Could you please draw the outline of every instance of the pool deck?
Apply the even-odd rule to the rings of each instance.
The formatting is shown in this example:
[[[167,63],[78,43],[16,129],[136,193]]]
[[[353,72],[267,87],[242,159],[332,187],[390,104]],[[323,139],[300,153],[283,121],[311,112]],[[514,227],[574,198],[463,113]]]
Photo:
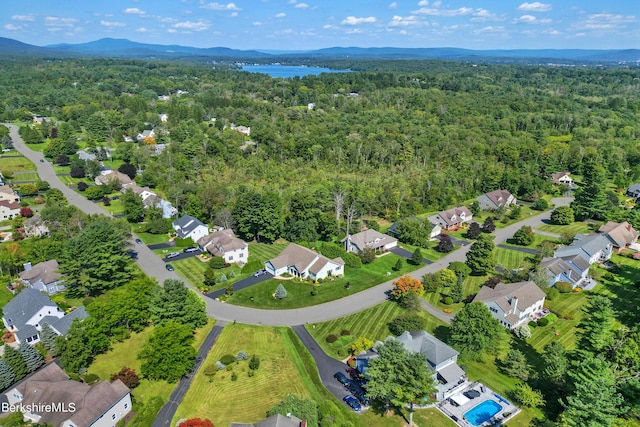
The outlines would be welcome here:
[[[495,392],[487,387],[480,383],[476,382],[471,384],[466,388],[457,394],[462,394],[469,391],[474,390],[480,393],[480,396],[472,399],[460,406],[456,406],[448,399],[444,400],[437,405],[437,408],[460,426],[465,427],[475,427],[464,418],[464,414],[473,408],[477,406],[486,400],[492,400],[499,404],[503,409],[498,412],[492,418],[482,424],[482,426],[492,426],[501,425],[509,420],[519,413],[520,409],[511,403],[497,397]]]

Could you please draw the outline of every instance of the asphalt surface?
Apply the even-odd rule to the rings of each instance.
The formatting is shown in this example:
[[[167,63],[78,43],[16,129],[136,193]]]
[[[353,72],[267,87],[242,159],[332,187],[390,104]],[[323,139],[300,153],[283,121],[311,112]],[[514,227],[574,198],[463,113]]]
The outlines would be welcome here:
[[[398,246],[391,248],[389,251],[395,254],[408,260],[412,259],[413,253],[399,246]],[[432,261],[427,259],[428,258],[423,258],[423,263],[428,265],[433,263]]]
[[[161,427],[170,426],[171,421],[178,407],[182,401],[192,382],[197,372],[205,361],[207,355],[215,343],[218,337],[226,324],[226,322],[218,322],[205,339],[197,355],[197,361],[191,373],[181,379],[176,387],[173,391],[167,403],[161,408],[154,421],[151,427]]]
[[[152,250],[163,249],[167,249],[172,248],[176,246],[176,244],[174,241],[170,241],[172,242],[163,243],[148,245],[148,248]]]
[[[199,251],[185,253],[180,250],[171,250],[166,254],[174,252],[179,252],[179,254],[171,258],[166,258],[168,257],[163,258],[164,263],[168,263],[185,259],[193,257],[198,255],[202,253]]]
[[[349,379],[349,376],[346,370],[348,366],[344,363],[333,358],[327,355],[317,343],[303,325],[297,325],[292,328],[315,360],[319,375],[324,386],[338,399],[346,405],[342,400],[346,396],[351,393],[332,375],[338,372],[343,372]]]
[[[238,281],[233,284],[233,290],[238,291],[242,290],[254,285],[265,281],[274,277],[274,276],[269,273],[265,272],[265,273],[257,277],[253,275]],[[224,294],[227,291],[223,288],[204,295],[207,297],[213,299],[217,298]]]

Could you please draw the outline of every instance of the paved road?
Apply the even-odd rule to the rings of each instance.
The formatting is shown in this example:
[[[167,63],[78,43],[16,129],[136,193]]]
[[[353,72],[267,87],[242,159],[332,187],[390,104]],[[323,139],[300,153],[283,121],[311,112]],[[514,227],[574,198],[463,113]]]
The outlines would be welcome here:
[[[547,232],[536,229],[533,229],[533,232],[540,235],[552,238],[558,239],[562,237],[562,236],[556,233]]]
[[[408,260],[412,259],[413,253],[405,249],[398,246],[395,247],[390,249],[390,253],[391,252],[395,254]],[[423,258],[423,263],[428,265],[433,263],[432,261],[426,258]]]
[[[345,396],[350,394],[348,390],[332,376],[337,372],[343,372],[348,378],[349,376],[346,371],[347,366],[346,364],[327,355],[317,343],[303,325],[297,325],[292,328],[315,360],[320,377],[323,384],[335,397],[341,401]]]
[[[171,394],[168,402],[161,408],[154,421],[151,427],[163,427],[170,426],[171,421],[178,407],[182,401],[192,382],[195,375],[205,361],[207,355],[213,346],[227,322],[218,322],[207,336],[200,349],[197,356],[197,361],[192,371],[192,373],[180,379],[178,384]]]
[[[267,272],[257,277],[253,275],[238,281],[233,284],[233,290],[238,291],[249,287],[254,285],[265,281],[274,277],[274,276]],[[211,299],[215,299],[224,294],[227,291],[223,288],[224,289],[219,289],[208,294],[205,294],[205,296]]]

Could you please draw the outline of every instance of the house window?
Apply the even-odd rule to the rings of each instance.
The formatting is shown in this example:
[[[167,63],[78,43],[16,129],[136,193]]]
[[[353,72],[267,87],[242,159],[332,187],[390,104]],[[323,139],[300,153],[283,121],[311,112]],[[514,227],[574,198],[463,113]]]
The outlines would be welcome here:
[[[233,256],[231,256],[233,255],[229,256],[229,261],[232,261],[233,260]]]
[[[240,258],[243,258],[244,256],[243,252],[242,254],[241,252],[239,255]]]
[[[128,403],[125,403],[124,405],[124,409],[128,409]]]
[[[112,416],[112,420],[115,420],[116,418],[116,414],[113,414]]]

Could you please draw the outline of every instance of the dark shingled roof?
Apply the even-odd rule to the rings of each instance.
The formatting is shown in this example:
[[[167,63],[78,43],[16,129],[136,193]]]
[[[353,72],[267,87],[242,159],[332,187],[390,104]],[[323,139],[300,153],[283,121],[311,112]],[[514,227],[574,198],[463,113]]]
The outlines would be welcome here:
[[[199,226],[206,226],[201,221],[191,216],[187,215],[183,215],[182,217],[177,219],[173,221],[173,226],[179,228],[179,230],[176,230],[179,237],[181,238],[185,238],[194,230]]]
[[[26,288],[21,291],[17,296],[7,303],[3,309],[3,316],[11,325],[15,325],[19,330],[23,330],[26,326],[26,322],[38,312],[42,307],[49,306],[56,307],[56,310],[59,310],[54,302],[52,302],[49,297],[36,289]]]

